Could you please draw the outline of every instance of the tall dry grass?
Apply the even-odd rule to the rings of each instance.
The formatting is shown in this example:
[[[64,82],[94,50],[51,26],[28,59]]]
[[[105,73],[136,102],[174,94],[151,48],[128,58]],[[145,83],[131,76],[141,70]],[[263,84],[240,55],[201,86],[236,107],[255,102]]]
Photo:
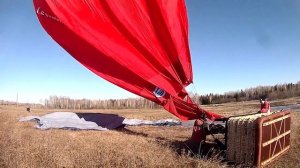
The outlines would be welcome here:
[[[217,160],[205,160],[192,157],[181,151],[186,149],[186,142],[191,136],[192,129],[178,126],[174,127],[155,127],[151,126],[133,127],[129,127],[125,130],[105,131],[89,131],[49,130],[43,131],[33,128],[34,123],[18,122],[18,118],[29,115],[39,115],[51,112],[44,109],[33,109],[31,114],[27,113],[25,107],[4,106],[0,106],[0,167],[103,167],[226,167],[226,165]],[[293,122],[292,127],[292,147],[289,152],[270,165],[270,167],[299,167],[300,163],[300,155],[299,151],[300,147],[299,137],[300,133],[300,127],[299,123],[300,115],[300,111],[291,113]],[[89,112],[111,113],[118,114],[127,118],[134,118],[155,120],[165,118],[173,118],[173,116],[162,110],[100,110],[90,111]],[[250,113],[257,110],[259,106],[257,102],[234,103],[229,103],[216,106],[206,106],[205,108],[221,113],[227,116],[239,114]],[[298,101],[300,99],[288,99],[284,102]],[[88,112],[86,111],[76,111],[79,112]]]

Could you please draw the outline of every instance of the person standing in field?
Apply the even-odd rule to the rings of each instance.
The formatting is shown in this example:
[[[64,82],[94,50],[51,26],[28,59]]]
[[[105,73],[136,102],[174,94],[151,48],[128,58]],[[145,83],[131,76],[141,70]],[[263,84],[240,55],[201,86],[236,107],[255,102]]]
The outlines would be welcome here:
[[[271,111],[270,103],[269,102],[267,97],[266,96],[262,96],[260,99],[261,106],[260,113],[265,113],[269,114]]]
[[[205,141],[207,133],[204,128],[204,124],[205,124],[203,120],[202,119],[198,119],[196,120],[195,120],[194,124],[193,131],[191,139],[193,142],[200,143],[203,141]]]

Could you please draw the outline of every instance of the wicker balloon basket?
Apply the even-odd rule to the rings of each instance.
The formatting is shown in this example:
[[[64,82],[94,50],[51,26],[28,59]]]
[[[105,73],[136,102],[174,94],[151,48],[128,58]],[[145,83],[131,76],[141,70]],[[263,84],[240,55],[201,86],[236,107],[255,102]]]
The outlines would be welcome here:
[[[230,117],[227,122],[227,126],[226,143],[227,147],[226,154],[226,159],[230,162],[237,165],[242,165],[248,167],[256,166],[259,167],[263,166],[269,163],[275,159],[289,149],[290,145],[291,122],[291,118],[290,113],[286,111],[275,113],[269,115],[257,114],[238,116]]]

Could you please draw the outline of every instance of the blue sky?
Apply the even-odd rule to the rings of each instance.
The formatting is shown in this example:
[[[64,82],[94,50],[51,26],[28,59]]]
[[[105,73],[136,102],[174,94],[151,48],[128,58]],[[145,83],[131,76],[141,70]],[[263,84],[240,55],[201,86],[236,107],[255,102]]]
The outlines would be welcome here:
[[[235,0],[228,1],[218,0],[187,0],[190,31],[190,46],[192,58],[194,77],[194,90],[201,94],[212,93],[221,93],[229,91],[233,91],[260,85],[273,85],[278,83],[295,82],[300,81],[300,0],[245,0],[241,1]],[[85,68],[75,60],[50,38],[40,25],[35,14],[32,2],[28,0],[0,0],[0,99],[15,101],[17,96],[20,102],[39,102],[51,95],[66,96],[73,98],[101,99],[134,97],[134,95],[109,83],[98,77]]]

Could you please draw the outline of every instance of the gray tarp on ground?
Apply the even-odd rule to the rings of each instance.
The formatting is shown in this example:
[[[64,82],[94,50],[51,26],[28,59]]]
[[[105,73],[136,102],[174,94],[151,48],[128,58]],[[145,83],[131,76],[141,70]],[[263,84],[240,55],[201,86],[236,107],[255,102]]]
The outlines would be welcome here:
[[[36,127],[43,130],[53,128],[81,130],[101,130],[101,131],[123,127],[128,125],[130,126],[147,125],[166,126],[181,125],[181,122],[176,120],[170,119],[161,120],[155,121],[144,120],[134,119],[127,119],[117,115],[113,114],[89,113],[85,113],[63,112],[55,112],[41,116],[29,116],[21,118],[19,121],[36,121],[37,123]]]

